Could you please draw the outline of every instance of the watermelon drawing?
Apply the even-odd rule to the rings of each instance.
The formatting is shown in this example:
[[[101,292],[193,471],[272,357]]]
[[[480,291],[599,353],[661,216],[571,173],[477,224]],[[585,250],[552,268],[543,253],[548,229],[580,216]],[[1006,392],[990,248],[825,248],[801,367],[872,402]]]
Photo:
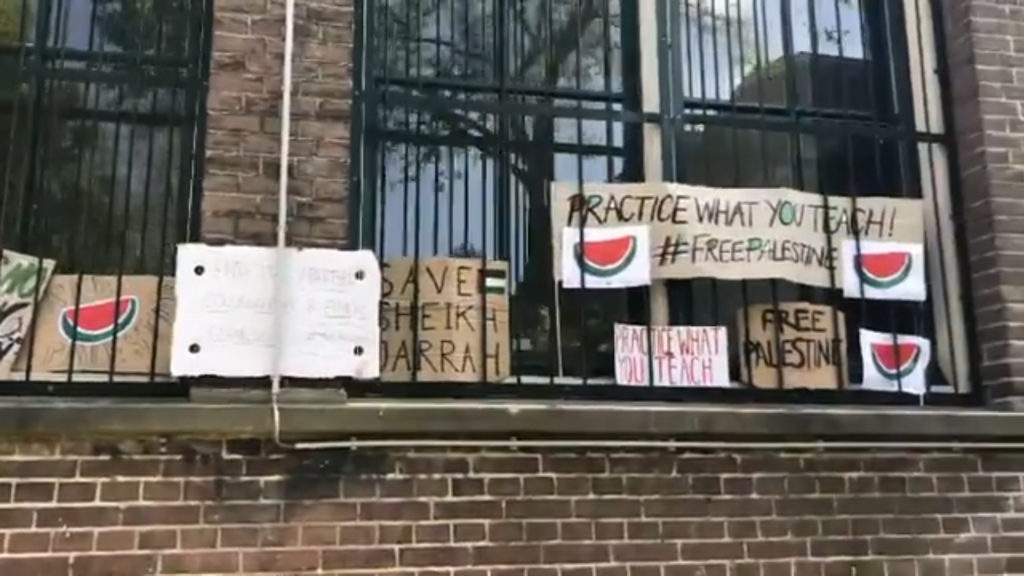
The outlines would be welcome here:
[[[905,281],[910,275],[913,265],[913,257],[909,252],[899,251],[897,252],[884,252],[861,254],[855,256],[854,263],[855,269],[865,285],[877,289],[887,289],[895,287]]]
[[[119,337],[132,328],[138,317],[140,306],[138,296],[124,296],[115,303],[115,299],[100,300],[89,303],[83,303],[77,307],[73,306],[65,307],[59,316],[59,332],[66,340],[89,346],[103,344],[113,339],[115,334]]]
[[[873,365],[879,374],[891,381],[906,379],[916,370],[921,357],[921,347],[915,343],[873,343],[870,345]]]
[[[574,254],[579,267],[588,275],[601,278],[608,278],[619,274],[629,267],[636,255],[638,242],[634,235],[625,235],[616,238],[588,241],[581,243],[577,242],[574,246]]]

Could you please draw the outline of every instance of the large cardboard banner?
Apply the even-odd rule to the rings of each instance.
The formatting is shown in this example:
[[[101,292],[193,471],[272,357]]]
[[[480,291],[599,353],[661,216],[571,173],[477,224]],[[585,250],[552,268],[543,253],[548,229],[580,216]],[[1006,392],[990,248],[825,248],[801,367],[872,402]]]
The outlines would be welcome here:
[[[489,261],[485,267],[480,259],[420,259],[418,270],[412,259],[389,260],[382,263],[381,338],[381,379],[385,381],[409,381],[414,379],[425,382],[495,382],[505,380],[510,375],[510,360],[508,304],[508,265],[504,262]]]
[[[784,388],[836,389],[847,382],[847,354],[845,334],[845,318],[842,312],[827,306],[801,302],[760,305],[738,310],[737,334],[741,344],[741,372],[745,381],[759,388],[778,388],[780,371]],[[842,380],[837,368],[841,366]]]
[[[810,286],[843,288],[840,260],[842,241],[859,235],[861,239],[924,244],[923,209],[921,200],[878,197],[847,198],[821,195],[788,189],[725,189],[664,183],[586,184],[581,194],[579,184],[554,183],[552,188],[553,246],[556,263],[560,258],[563,227],[609,227],[647,224],[651,226],[652,278],[661,279],[716,278],[726,280],[759,279],[783,279]]]
[[[77,374],[149,375],[152,368],[157,376],[170,374],[170,348],[174,310],[174,278],[164,278],[161,290],[156,276],[100,276],[54,275],[36,314],[36,331],[31,353],[31,374],[67,374],[70,370]],[[14,366],[15,373],[24,374],[28,366],[27,343]]]
[[[36,312],[36,303],[44,298],[56,261],[49,259],[44,259],[4,249],[0,266],[0,378],[9,378],[24,341],[28,337],[29,329]]]

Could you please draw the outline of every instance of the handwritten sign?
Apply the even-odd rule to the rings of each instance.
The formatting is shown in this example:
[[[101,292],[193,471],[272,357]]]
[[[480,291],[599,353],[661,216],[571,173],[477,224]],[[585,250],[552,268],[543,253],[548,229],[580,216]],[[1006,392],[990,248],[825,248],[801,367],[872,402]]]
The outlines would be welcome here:
[[[615,362],[617,383],[632,386],[650,386],[652,369],[654,386],[677,387],[730,387],[728,356],[728,336],[726,327],[647,326],[615,324]]]
[[[171,364],[172,373],[177,376],[257,377],[272,374],[276,342],[281,375],[299,378],[328,378],[346,376],[369,379],[379,373],[379,305],[381,285],[379,265],[372,251],[349,252],[324,249],[283,249],[237,246],[211,247],[195,244],[179,245],[176,278],[177,304],[173,336]]]
[[[661,183],[613,184],[587,184],[582,194],[577,184],[554,183],[552,192],[553,232],[555,262],[561,255],[561,229],[567,227],[605,227],[648,224],[651,228],[652,278],[661,279],[717,278],[727,280],[754,279],[784,279],[810,286],[843,288],[842,270],[839,266],[842,240],[852,237],[924,244],[922,201],[876,197],[849,198],[829,197],[788,189],[724,189]]]
[[[162,287],[157,276],[98,276],[54,275],[51,280],[46,295],[36,313],[37,322],[30,366],[26,354],[20,354],[15,365],[15,372],[33,375],[39,373],[92,373],[130,375],[168,375],[170,371],[170,347],[174,307],[174,278],[164,278]]]
[[[45,259],[8,250],[3,250],[0,265],[0,378],[10,377],[15,361],[32,324],[37,302],[43,298],[55,266],[55,260]]]
[[[844,384],[846,377],[845,319],[843,313],[828,306],[798,302],[794,303],[780,303],[777,307],[770,305],[757,305],[738,312],[738,331],[743,357],[741,364],[744,380],[760,388],[777,388],[780,369],[784,388],[835,389],[839,387],[837,368],[841,364]]]
[[[414,379],[425,382],[455,382],[502,381],[510,375],[510,360],[507,275],[508,267],[505,262],[488,262],[486,266],[478,259],[421,259],[417,268],[411,258],[382,262],[381,341],[381,379],[387,381],[409,381]]]

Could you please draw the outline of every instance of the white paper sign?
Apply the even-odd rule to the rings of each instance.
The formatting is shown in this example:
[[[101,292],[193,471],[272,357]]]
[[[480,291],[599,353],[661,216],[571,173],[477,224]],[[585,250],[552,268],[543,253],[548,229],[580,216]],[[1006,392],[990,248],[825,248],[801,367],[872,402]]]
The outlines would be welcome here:
[[[628,226],[611,228],[587,228],[569,227],[563,229],[562,248],[562,279],[564,288],[614,289],[647,286],[651,283],[650,226]]]
[[[852,298],[905,301],[924,301],[927,297],[927,288],[925,270],[925,259],[923,245],[915,243],[864,241],[844,240],[842,246],[843,285],[844,296]]]
[[[615,324],[615,366],[616,382],[621,385],[638,386],[650,386],[652,369],[654,386],[671,387],[727,387],[731,386],[729,373],[727,328],[722,327],[654,326]],[[647,350],[654,350],[653,356]]]
[[[862,388],[869,390],[892,392],[901,392],[917,395],[925,395],[927,388],[926,373],[931,360],[931,344],[929,340],[915,336],[876,332],[862,329],[859,335],[864,375]]]
[[[367,251],[350,252],[324,249],[283,249],[279,256],[276,248],[236,246],[213,247],[187,243],[178,247],[176,285],[177,302],[172,347],[171,371],[176,376],[262,377],[272,374],[276,341],[281,375],[299,378],[329,378],[347,376],[365,379],[379,377],[379,304],[381,296],[381,272],[374,253]],[[279,290],[279,306],[275,306],[275,287]],[[275,307],[279,315],[275,325]],[[275,339],[276,328],[281,336]]]

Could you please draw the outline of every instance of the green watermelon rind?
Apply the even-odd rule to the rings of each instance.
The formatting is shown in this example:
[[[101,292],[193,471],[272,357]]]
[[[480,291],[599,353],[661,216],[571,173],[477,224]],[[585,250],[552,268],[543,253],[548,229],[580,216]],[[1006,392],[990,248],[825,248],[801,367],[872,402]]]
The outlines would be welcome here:
[[[871,274],[868,270],[863,267],[861,256],[859,255],[855,257],[855,265],[858,275],[864,284],[872,288],[881,290],[890,289],[904,282],[909,276],[913,268],[914,262],[913,254],[907,252],[907,264],[897,275],[887,279],[880,278]]]
[[[921,346],[916,346],[912,357],[901,367],[895,370],[891,370],[882,365],[877,356],[872,345],[871,354],[872,362],[877,372],[889,381],[896,381],[906,379],[917,369],[921,356]]]
[[[575,243],[574,248],[574,255],[578,265],[585,274],[599,278],[608,278],[616,276],[630,266],[637,253],[638,242],[635,236],[630,236],[631,241],[629,250],[619,262],[608,267],[604,267],[593,264],[587,260],[579,242]]]
[[[74,306],[64,308],[59,316],[59,330],[62,336],[68,341],[87,346],[100,345],[112,340],[115,334],[122,334],[130,330],[139,317],[139,300],[137,296],[128,296],[129,304],[127,311],[116,321],[114,326],[100,330],[91,330],[79,327],[69,319],[67,312],[74,309]],[[114,301],[114,299],[107,299],[98,301],[80,306],[81,308]]]

